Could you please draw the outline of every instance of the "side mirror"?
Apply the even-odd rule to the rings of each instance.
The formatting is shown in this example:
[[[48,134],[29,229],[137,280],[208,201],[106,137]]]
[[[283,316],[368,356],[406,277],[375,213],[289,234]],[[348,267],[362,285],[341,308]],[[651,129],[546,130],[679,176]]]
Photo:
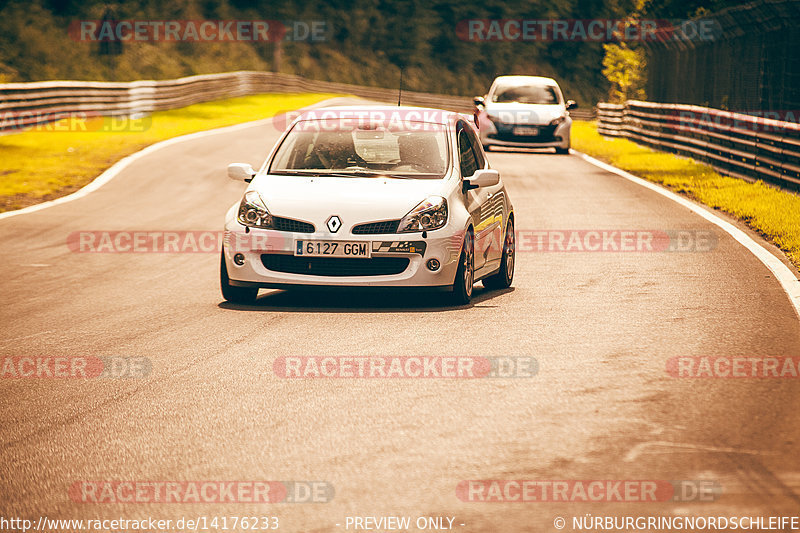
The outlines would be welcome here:
[[[227,166],[227,173],[229,178],[235,181],[243,181],[248,183],[252,180],[256,173],[250,164],[244,163],[234,163]]]
[[[485,104],[485,100],[482,96],[477,96],[473,98],[473,102],[476,107],[479,106],[484,106]]]
[[[469,179],[464,179],[463,190],[465,191],[482,187],[486,187],[496,185],[499,183],[500,176],[498,170],[488,169],[478,169]]]
[[[578,108],[578,104],[573,100],[567,100],[566,105],[566,110],[569,110]]]

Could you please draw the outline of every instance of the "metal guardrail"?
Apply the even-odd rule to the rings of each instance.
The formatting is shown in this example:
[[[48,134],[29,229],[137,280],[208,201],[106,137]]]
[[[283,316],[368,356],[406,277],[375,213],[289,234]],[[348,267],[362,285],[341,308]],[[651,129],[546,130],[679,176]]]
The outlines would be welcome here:
[[[0,132],[19,129],[49,122],[78,113],[90,115],[130,115],[177,108],[201,102],[240,96],[272,92],[284,93],[305,92],[319,92],[349,94],[381,102],[397,103],[398,90],[313,80],[293,75],[259,71],[239,71],[228,73],[192,76],[172,80],[120,82],[62,81],[0,84]],[[473,112],[472,98],[403,90],[401,103],[414,106],[440,108],[469,114]],[[569,113],[577,120],[590,120],[594,118],[593,110],[574,110]]]
[[[631,100],[623,104],[598,103],[598,132],[604,136],[624,137],[655,148],[688,156],[708,164],[723,174],[749,180],[759,179],[792,189],[800,189],[800,124],[699,106],[680,104],[664,104]]]
[[[128,115],[177,108],[205,101],[270,92],[317,92],[351,94],[376,101],[396,103],[398,99],[398,89],[365,87],[341,83],[312,80],[293,75],[256,71],[240,71],[228,73],[192,76],[173,80],[120,82],[58,81],[0,84],[0,131],[50,122],[60,117],[76,113],[96,115]],[[472,113],[472,98],[407,91],[402,91],[402,101],[404,105],[441,108],[466,113]]]
[[[570,116],[575,120],[590,121],[594,120],[596,117],[596,111],[593,109],[579,109],[581,108],[569,111]]]

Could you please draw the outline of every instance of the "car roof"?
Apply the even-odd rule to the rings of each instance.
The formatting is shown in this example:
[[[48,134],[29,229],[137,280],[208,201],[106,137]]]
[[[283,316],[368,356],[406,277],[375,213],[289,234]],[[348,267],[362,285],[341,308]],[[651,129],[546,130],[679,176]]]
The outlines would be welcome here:
[[[358,117],[362,114],[382,113],[387,120],[391,120],[395,117],[408,119],[409,114],[414,113],[414,121],[428,122],[437,124],[446,125],[461,117],[458,113],[439,109],[408,106],[374,105],[366,106],[336,106],[313,109],[304,112],[295,120],[317,120]]]
[[[517,75],[509,75],[505,76],[500,76],[495,79],[493,85],[501,82],[506,85],[511,85],[540,84],[550,84],[557,85],[557,82],[552,78],[539,76]]]

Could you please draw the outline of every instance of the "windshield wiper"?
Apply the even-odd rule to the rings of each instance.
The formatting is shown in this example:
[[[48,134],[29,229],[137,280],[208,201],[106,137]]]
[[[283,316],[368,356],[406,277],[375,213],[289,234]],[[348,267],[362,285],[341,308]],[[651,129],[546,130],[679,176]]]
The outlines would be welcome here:
[[[269,174],[291,175],[296,176],[321,176],[326,174],[321,171],[316,170],[310,171],[299,170],[279,169],[271,170],[270,169]]]
[[[323,175],[325,175],[340,177],[397,177],[386,172],[371,170],[353,170],[351,171],[333,171],[327,172]]]
[[[270,174],[276,174],[298,176],[302,176],[321,177],[325,176],[342,177],[383,177],[403,179],[412,179],[417,176],[411,175],[394,174],[381,171],[361,168],[350,170],[323,170],[323,169],[311,171],[285,170],[275,170],[270,172]]]

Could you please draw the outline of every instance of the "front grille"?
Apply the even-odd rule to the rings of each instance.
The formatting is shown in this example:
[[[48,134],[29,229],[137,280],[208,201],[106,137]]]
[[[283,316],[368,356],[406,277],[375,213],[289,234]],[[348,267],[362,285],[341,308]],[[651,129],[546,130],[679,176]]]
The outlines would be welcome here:
[[[495,123],[497,133],[488,135],[489,137],[504,141],[525,143],[526,142],[552,142],[561,140],[560,137],[553,136],[557,126],[535,126],[539,128],[539,135],[534,136],[526,135],[515,135],[512,129],[518,125],[509,124]]]
[[[274,229],[279,231],[303,233],[314,233],[315,229],[313,224],[305,222],[287,218],[273,216],[272,219]]]
[[[313,257],[304,257],[282,254],[261,254],[261,262],[269,270],[277,272],[318,276],[369,276],[392,275],[402,273],[409,266],[409,259],[404,257],[345,258]]]
[[[390,221],[385,221],[362,224],[357,225],[352,228],[352,233],[361,235],[366,234],[385,234],[396,233],[400,220],[388,220]]]

